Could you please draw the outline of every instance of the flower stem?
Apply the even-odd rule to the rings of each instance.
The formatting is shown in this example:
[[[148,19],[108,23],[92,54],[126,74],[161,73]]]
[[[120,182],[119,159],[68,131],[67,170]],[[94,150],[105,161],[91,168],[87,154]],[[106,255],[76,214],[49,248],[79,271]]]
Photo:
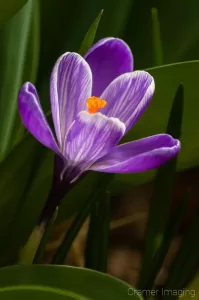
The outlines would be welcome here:
[[[61,182],[57,185],[52,185],[48,198],[44,207],[41,213],[39,220],[39,224],[41,224],[43,222],[47,222],[51,219],[53,214],[56,209],[60,204],[61,201],[64,197],[67,192],[71,189],[72,185],[64,182]]]
[[[73,183],[71,183],[70,176],[68,176],[67,171],[63,176],[64,164],[64,163],[62,159],[57,155],[55,155],[54,168],[54,172],[52,184],[50,192],[48,198],[39,218],[39,225],[43,222],[47,223],[52,217],[53,214],[57,207],[59,207],[61,201],[70,190],[74,187],[76,183],[83,179],[88,173],[88,171],[83,173],[79,178],[78,180]]]

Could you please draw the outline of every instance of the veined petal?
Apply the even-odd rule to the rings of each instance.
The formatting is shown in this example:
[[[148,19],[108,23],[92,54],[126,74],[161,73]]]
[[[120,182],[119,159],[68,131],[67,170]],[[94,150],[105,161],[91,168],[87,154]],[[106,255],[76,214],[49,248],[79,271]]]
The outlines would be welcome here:
[[[89,50],[84,57],[90,66],[92,72],[93,78],[93,86],[92,95],[99,97],[108,85],[117,77],[124,73],[131,72],[133,71],[133,57],[131,51],[129,47],[123,40],[116,38],[104,38],[99,41],[94,45]]]
[[[18,98],[18,103],[19,111],[22,121],[24,125],[33,136],[41,143],[47,147],[59,154],[59,150],[57,144],[55,140],[52,132],[46,119],[39,101],[39,98],[36,90],[33,84],[26,82],[20,90]]]
[[[56,133],[60,146],[63,147],[64,139],[67,131],[79,112],[86,109],[86,100],[91,96],[92,82],[92,76],[90,68],[86,61],[77,53],[66,53],[60,57],[56,63],[52,72],[50,85],[51,105],[53,119]]]
[[[177,155],[180,150],[180,142],[169,135],[165,134],[159,134],[132,142],[127,143],[116,147],[107,155],[103,157],[91,166],[90,169],[92,170],[111,173],[133,173],[140,172],[148,170],[159,167]]]
[[[146,109],[153,95],[155,87],[154,80],[152,76],[148,73],[144,71],[134,71],[136,72],[127,73],[122,75],[114,80],[107,88],[102,94],[101,98],[107,101],[107,105],[102,111],[106,116],[118,118],[125,124],[127,131],[134,125],[141,115]]]
[[[125,125],[119,120],[115,118],[109,118],[101,114],[102,113],[90,114],[86,111],[82,111],[75,120],[72,125],[66,137],[64,151],[64,155],[68,163],[68,168],[78,170],[80,173],[84,171],[92,164],[97,160],[108,153],[109,153],[112,148],[116,146],[119,141],[122,137],[125,131]]]

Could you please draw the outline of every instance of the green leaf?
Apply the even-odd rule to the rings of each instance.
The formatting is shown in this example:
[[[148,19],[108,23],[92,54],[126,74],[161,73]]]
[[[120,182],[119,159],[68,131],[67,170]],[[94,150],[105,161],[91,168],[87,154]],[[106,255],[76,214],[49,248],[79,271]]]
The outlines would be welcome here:
[[[0,3],[0,25],[1,25],[7,21],[27,2],[27,0],[11,0],[5,1],[1,0]]]
[[[199,8],[199,4],[197,0],[190,0],[188,5],[183,0],[180,4],[180,10],[179,7],[179,2],[171,0],[166,1],[157,1],[157,7],[161,16],[160,20],[161,24],[161,28],[163,40],[163,44],[165,57],[165,61],[168,63],[185,60],[186,55],[188,60],[192,59],[199,58],[199,56],[193,57],[189,56],[190,50],[192,50],[196,43],[198,44],[199,36],[199,23],[198,16],[197,12]],[[175,21],[178,20],[178,22]]]
[[[189,201],[190,193],[187,193],[183,200],[178,206],[175,210],[167,227],[163,236],[163,241],[154,258],[151,262],[151,264],[149,268],[150,272],[149,271],[146,277],[145,282],[142,282],[142,286],[139,288],[149,290],[153,288],[155,282],[154,281],[157,275],[157,274],[161,267],[167,254],[172,241],[176,234],[183,219],[188,202]]]
[[[29,34],[28,39],[28,44],[26,50],[26,54],[24,67],[23,74],[23,80],[21,81],[29,81],[33,83],[37,82],[36,81],[39,64],[40,43],[40,0],[35,0],[32,2],[31,15],[31,21]]]
[[[22,142],[20,146],[15,148],[12,153],[12,154],[7,157],[0,165],[0,175],[1,179],[0,184],[0,193],[1,197],[0,206],[0,217],[1,221],[0,226],[0,233],[6,232],[6,224],[8,225],[12,219],[18,204],[25,190],[27,181],[34,161],[35,147],[34,140],[30,137]]]
[[[103,272],[107,272],[107,264],[108,246],[110,222],[110,197],[108,192],[99,192],[98,198],[95,202],[91,211],[90,221],[89,226],[85,256],[85,267],[88,268]]]
[[[194,298],[198,299],[199,295],[199,272],[197,272],[195,277],[194,278],[185,288],[184,294],[182,295],[181,300],[190,300],[190,296],[194,297]]]
[[[23,74],[23,63],[27,47],[28,35],[30,27],[32,0],[29,1],[9,22],[4,25],[2,32],[2,58],[3,67],[1,70],[1,75],[2,79],[0,89],[1,87],[0,98],[0,117],[1,121],[0,136],[0,160],[5,156],[9,148],[11,141],[12,132],[14,127],[17,110],[17,98]]]
[[[30,30],[28,38],[28,43],[26,51],[24,66],[22,83],[29,81],[30,82],[35,83],[37,77],[37,73],[39,64],[40,40],[40,5],[39,0],[34,0],[33,2],[31,16],[31,23]],[[12,138],[13,139],[12,146],[16,145],[22,138],[24,134],[25,130],[25,129],[21,121],[19,114],[17,114],[13,131]]]
[[[191,280],[194,273],[198,270],[199,260],[199,242],[197,238],[199,225],[199,209],[197,209],[196,213],[190,226],[185,235],[180,248],[174,261],[169,271],[168,279],[164,287],[166,289],[181,289],[185,287],[187,283]],[[165,295],[164,299],[168,298]]]
[[[18,250],[20,246],[24,246],[26,242],[34,227],[37,225],[40,214],[44,206],[47,199],[51,184],[52,179],[53,161],[53,153],[47,149],[43,147],[36,141],[33,142],[36,143],[37,147],[35,150],[35,157],[32,164],[26,167],[32,170],[28,181],[25,177],[20,179],[25,182],[26,188],[22,196],[15,212],[16,217],[15,218],[12,225],[12,241],[16,246]],[[31,155],[29,159],[31,162]],[[9,201],[7,205],[9,208]],[[15,172],[15,178],[17,175]],[[23,225],[26,224],[26,226]]]
[[[150,204],[149,217],[146,232],[145,250],[143,259],[143,263],[142,267],[138,286],[142,289],[145,288],[147,283],[149,279],[149,273],[148,271],[151,267],[154,257],[158,250],[160,246],[161,247],[164,240],[164,233],[169,219],[170,213],[170,209],[172,198],[173,187],[175,182],[175,178],[177,158],[175,157],[162,167],[158,169],[158,171],[155,179],[153,192]],[[181,134],[182,120],[184,104],[184,96],[183,87],[184,86],[180,85],[177,91],[171,110],[167,128],[167,133],[171,134],[175,138],[179,139]]]
[[[19,257],[17,261],[17,264],[22,265],[22,264],[25,265],[32,264],[35,256],[39,247],[39,246],[44,234],[44,224],[40,224],[40,226],[36,226],[29,237],[28,240],[23,248],[20,249],[19,253]]]
[[[70,190],[62,201],[59,208],[59,214],[57,219],[59,223],[63,220],[72,216],[84,208],[88,200],[99,187],[100,182],[104,183],[104,178],[106,178],[106,174],[102,173],[94,172],[89,172],[84,178],[78,181],[75,184],[74,188]],[[109,179],[110,175],[109,176],[108,174],[107,179]],[[76,199],[76,201],[73,200]]]
[[[38,263],[42,262],[42,259],[45,252],[46,245],[52,233],[55,223],[56,220],[58,215],[58,206],[52,216],[52,217],[47,224],[45,230],[44,234],[40,243],[38,249],[34,258],[33,264],[34,263]]]
[[[128,134],[124,137],[123,141],[126,142],[160,133],[164,133],[166,128],[170,111],[172,104],[172,100],[175,94],[177,86],[181,83],[183,83],[185,93],[184,94],[184,112],[182,126],[181,144],[182,144],[178,159],[178,170],[181,170],[193,167],[199,164],[199,140],[197,139],[198,133],[197,129],[199,125],[198,118],[199,101],[198,103],[199,94],[197,89],[199,74],[199,61],[191,61],[193,62],[188,62],[169,65],[154,68],[146,70],[155,78],[156,89],[154,96],[152,99],[151,103],[145,112],[140,118],[137,123]],[[118,192],[124,191],[132,186],[132,184],[139,184],[151,180],[155,175],[155,170],[138,174],[117,174],[114,181],[111,185],[111,192],[117,193]]]
[[[105,1],[107,0],[103,0],[101,1],[100,2],[100,6],[104,8],[104,12],[103,21],[99,28],[99,35],[103,37],[107,36],[120,37],[123,35],[128,23],[127,23],[130,18],[131,20],[132,15],[131,10],[134,6],[134,0],[113,0]],[[93,6],[93,10],[96,5],[95,2],[88,1],[88,5]]]
[[[65,236],[63,241],[59,247],[56,253],[52,263],[55,264],[63,264],[72,245],[72,244],[81,228],[89,215],[91,208],[96,197],[94,196],[95,197],[90,197],[86,203],[86,204],[82,210],[78,213],[70,228],[68,230]]]
[[[158,15],[158,11],[156,8],[152,8],[151,12],[152,16],[153,38],[154,58],[154,65],[162,65],[163,63],[163,52],[161,40],[160,26],[159,21]]]
[[[82,55],[84,55],[89,49],[93,44],[94,40],[99,24],[101,18],[103,13],[103,10],[101,10],[101,11],[90,27],[81,45],[79,52]]]
[[[107,275],[94,271],[81,268],[76,268],[64,266],[51,266],[33,265],[31,266],[16,266],[0,269],[0,298],[3,300],[9,300],[14,299],[19,300],[31,299],[29,300],[38,299],[59,300],[64,299],[73,300],[71,299],[82,300],[97,300],[108,299],[110,300],[129,299],[129,292],[132,294],[131,299],[137,300],[142,299],[132,287],[126,283]]]
[[[131,48],[135,57],[135,64],[137,69],[141,69],[154,66],[153,51],[153,24],[151,18],[151,10],[154,6],[158,11],[159,21],[160,25],[162,46],[164,54],[164,64],[172,63],[189,60],[199,59],[199,21],[198,17],[199,3],[197,0],[190,0],[188,6],[186,1],[181,1],[181,2],[170,0],[165,1],[153,0],[149,0],[147,1],[135,1],[135,4],[130,12],[131,17],[128,22],[128,26],[126,28],[124,38]]]
[[[41,223],[38,225],[37,223],[36,225],[29,237],[26,243],[19,252],[19,257],[18,264],[26,264],[39,263],[41,260],[45,251],[45,248],[48,240],[53,229],[53,226],[56,220],[58,212],[58,208],[57,207],[52,217],[48,222],[47,224]]]
[[[0,184],[0,193],[1,197],[0,206],[0,239],[5,241],[0,246],[0,265],[6,265],[4,264],[11,253],[16,257],[17,254],[16,249],[17,245],[23,240],[23,230],[26,231],[28,226],[27,222],[23,224],[22,230],[17,237],[16,233],[17,229],[16,223],[20,215],[20,211],[24,204],[26,194],[28,190],[33,177],[35,176],[35,168],[37,168],[39,164],[39,160],[42,156],[42,150],[45,149],[30,136],[28,135],[20,144],[16,146],[0,165],[0,175],[1,179]],[[29,202],[29,209],[27,219],[31,221],[32,214],[30,214],[31,208],[34,204],[38,206],[40,203],[33,201],[31,205]]]
[[[57,251],[54,259],[53,260],[53,264],[60,264],[64,263],[65,259],[72,244],[74,240],[81,228],[83,224],[89,215],[91,211],[92,207],[97,199],[98,199],[98,195],[102,189],[106,189],[114,175],[112,174],[104,174],[102,173],[100,177],[101,177],[99,181],[97,183],[97,187],[93,186],[93,190],[91,194],[86,200],[85,205],[80,209],[71,226],[67,232],[63,241]],[[81,193],[80,196],[81,198]],[[67,194],[66,197],[67,199]],[[77,201],[76,204],[78,203]]]
[[[182,125],[184,113],[184,88],[183,84],[180,84],[177,90],[174,100],[171,110],[169,120],[167,127],[167,131],[166,132],[171,135],[176,139],[180,139],[181,138],[182,130]]]

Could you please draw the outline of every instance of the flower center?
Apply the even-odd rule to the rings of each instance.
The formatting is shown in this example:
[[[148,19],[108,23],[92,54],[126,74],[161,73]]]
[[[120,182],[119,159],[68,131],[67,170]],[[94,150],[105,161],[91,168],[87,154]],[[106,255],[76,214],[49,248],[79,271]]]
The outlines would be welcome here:
[[[88,98],[86,102],[88,108],[88,112],[91,114],[94,114],[95,113],[100,109],[105,107],[107,103],[106,101],[94,96],[93,96],[89,98]]]

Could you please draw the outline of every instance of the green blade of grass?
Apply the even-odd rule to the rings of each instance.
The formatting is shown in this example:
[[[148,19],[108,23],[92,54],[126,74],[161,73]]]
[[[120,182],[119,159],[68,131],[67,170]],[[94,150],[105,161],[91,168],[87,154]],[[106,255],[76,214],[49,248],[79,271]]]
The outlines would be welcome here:
[[[96,200],[98,196],[98,194],[102,189],[106,189],[112,179],[114,175],[110,174],[104,174],[102,173],[99,179],[99,183],[97,187],[93,192],[91,196],[88,200],[86,204],[83,208],[77,215],[71,226],[66,234],[66,235],[62,243],[58,249],[55,256],[53,260],[53,264],[60,264],[64,263],[65,259],[72,244],[77,234],[81,228],[83,224],[89,215],[90,215],[91,209]]]
[[[87,244],[85,254],[85,267],[96,270],[102,272],[107,272],[107,263],[108,241],[109,236],[110,206],[109,192],[103,192],[98,195],[98,199],[94,204],[91,212],[89,228],[87,239]]]
[[[34,258],[33,263],[42,263],[42,259],[44,254],[46,245],[49,239],[53,229],[53,227],[57,218],[58,212],[58,207],[57,207],[52,217],[47,224],[44,234],[39,246],[36,254]]]
[[[196,270],[198,270],[199,262],[199,243],[198,239],[199,217],[199,207],[196,213],[190,226],[183,240],[179,251],[175,259],[169,272],[168,279],[164,287],[166,289],[183,289],[189,281],[190,281]],[[170,299],[170,295],[165,295],[164,299]]]
[[[162,167],[158,169],[154,184],[154,187],[152,196],[148,222],[146,233],[146,238],[145,251],[143,259],[143,263],[138,284],[139,289],[144,289],[146,282],[150,281],[150,274],[149,270],[154,257],[162,243],[164,238],[164,234],[168,221],[170,214],[170,209],[171,205],[173,188],[175,181],[176,171],[177,157],[176,157],[170,161]],[[184,93],[183,85],[182,84],[178,87],[171,110],[167,128],[167,133],[172,135],[175,138],[179,139],[181,134],[182,119],[183,115]]]
[[[148,290],[152,289],[152,288],[154,284],[154,279],[156,278],[157,274],[160,269],[167,254],[172,241],[182,221],[184,216],[185,210],[186,209],[190,194],[189,195],[189,191],[185,196],[183,200],[178,206],[175,210],[168,225],[166,229],[163,237],[163,241],[153,260],[152,261],[150,269],[150,275],[147,282],[142,285]]]
[[[29,81],[32,83],[36,82],[38,68],[39,64],[40,42],[40,4],[39,0],[34,0],[32,7],[31,20],[30,32],[29,33],[28,42],[25,59],[24,64],[22,83]],[[25,129],[21,121],[19,114],[17,114],[16,117],[15,124],[12,137],[11,146],[13,147],[21,140],[24,135]]]
[[[156,8],[152,8],[151,12],[152,18],[152,27],[153,41],[154,57],[154,61],[155,65],[162,65],[163,63],[163,52],[161,38],[160,25],[158,15],[158,11]]]
[[[92,45],[94,41],[95,36],[99,25],[99,23],[103,13],[103,10],[101,10],[99,14],[90,27],[80,47],[79,53],[82,55],[84,55]]]
[[[28,36],[30,28],[31,18],[32,4],[32,0],[29,0],[27,4],[23,6],[23,7],[9,22],[4,25],[2,32],[3,61],[3,67],[1,71],[2,80],[1,82],[0,105],[0,117],[1,121],[0,136],[0,160],[2,160],[7,153],[9,149],[11,141],[12,133],[14,128],[17,111],[17,98],[23,74],[23,70],[25,54],[27,49],[28,40]]]

